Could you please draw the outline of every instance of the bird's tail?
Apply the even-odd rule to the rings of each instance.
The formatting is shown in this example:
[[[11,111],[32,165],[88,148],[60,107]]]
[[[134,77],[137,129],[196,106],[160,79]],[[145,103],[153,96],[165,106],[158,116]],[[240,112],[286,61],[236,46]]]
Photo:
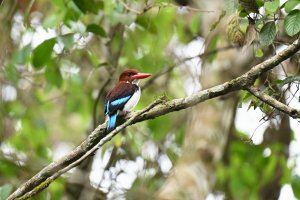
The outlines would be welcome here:
[[[107,130],[109,131],[115,128],[116,125],[117,113],[114,114],[108,117]]]

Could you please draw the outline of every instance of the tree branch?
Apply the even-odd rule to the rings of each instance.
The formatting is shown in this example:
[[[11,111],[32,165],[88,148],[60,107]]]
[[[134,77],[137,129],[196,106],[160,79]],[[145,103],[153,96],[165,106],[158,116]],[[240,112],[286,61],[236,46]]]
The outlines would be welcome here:
[[[145,109],[141,111],[129,113],[126,117],[127,121],[109,134],[106,133],[106,128],[105,123],[100,125],[76,148],[68,154],[58,160],[53,162],[44,168],[38,173],[26,182],[7,198],[11,200],[24,196],[25,199],[41,191],[45,188],[55,179],[63,173],[79,164],[84,159],[93,154],[97,149],[110,140],[119,132],[128,126],[135,123],[155,118],[172,112],[181,110],[195,105],[201,102],[235,91],[248,88],[248,86],[252,85],[256,79],[258,77],[265,72],[273,68],[300,50],[300,44],[299,40],[297,40],[281,52],[265,61],[253,67],[246,73],[228,82],[198,92],[190,96],[183,98],[175,99],[163,102],[161,101],[156,102]]]
[[[292,108],[291,107],[284,104],[270,96],[264,93],[260,93],[259,89],[253,86],[250,86],[245,89],[251,93],[251,94],[255,96],[259,99],[272,107],[277,109],[278,110],[287,114],[293,118],[300,118],[300,110]]]
[[[144,109],[138,112],[135,112],[134,115],[123,124],[119,126],[104,137],[100,140],[100,142],[95,145],[90,149],[83,155],[80,158],[76,160],[66,167],[61,169],[48,178],[42,183],[40,188],[40,186],[35,188],[31,191],[27,193],[19,199],[27,199],[33,196],[41,191],[57,178],[71,169],[80,164],[80,163],[91,155],[93,155],[96,150],[97,150],[107,142],[111,140],[117,133],[124,129],[131,124],[131,122],[137,118],[137,117],[146,112],[157,105],[158,104],[162,102],[162,99],[159,99]]]

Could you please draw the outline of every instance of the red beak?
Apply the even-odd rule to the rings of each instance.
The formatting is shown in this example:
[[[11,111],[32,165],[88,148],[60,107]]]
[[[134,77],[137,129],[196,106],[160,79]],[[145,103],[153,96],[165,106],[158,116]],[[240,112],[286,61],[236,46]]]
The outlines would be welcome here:
[[[145,73],[137,73],[137,74],[132,76],[133,79],[143,79],[148,77],[152,75],[153,74]]]

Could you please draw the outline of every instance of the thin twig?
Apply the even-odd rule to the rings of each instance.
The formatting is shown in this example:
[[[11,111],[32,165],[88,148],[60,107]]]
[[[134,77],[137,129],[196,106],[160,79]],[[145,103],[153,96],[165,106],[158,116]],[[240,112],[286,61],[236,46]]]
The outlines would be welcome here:
[[[165,67],[165,69],[160,72],[156,74],[151,76],[148,80],[142,87],[142,89],[144,89],[148,87],[150,85],[158,78],[164,75],[165,74],[169,73],[172,71],[181,64],[187,61],[197,58],[204,58],[210,55],[223,51],[229,50],[235,48],[236,48],[239,46],[231,45],[230,46],[222,47],[208,51],[205,52],[197,55],[195,56],[188,57],[184,58],[173,64],[167,67]]]
[[[134,9],[130,7],[125,3],[122,1],[119,2],[124,6],[125,9],[138,15],[142,14],[144,12],[142,11],[141,11]]]

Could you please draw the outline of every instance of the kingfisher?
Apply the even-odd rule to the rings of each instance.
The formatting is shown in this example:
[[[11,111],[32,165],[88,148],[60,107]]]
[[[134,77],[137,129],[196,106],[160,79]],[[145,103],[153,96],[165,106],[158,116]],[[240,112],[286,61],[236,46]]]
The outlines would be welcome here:
[[[129,69],[122,72],[119,77],[119,80],[116,86],[107,94],[105,102],[105,107],[104,111],[107,118],[107,131],[113,130],[116,126],[116,122],[119,112],[129,112],[138,102],[140,98],[141,94],[141,90],[138,84],[139,80],[152,76],[148,73],[141,73],[134,69]]]

